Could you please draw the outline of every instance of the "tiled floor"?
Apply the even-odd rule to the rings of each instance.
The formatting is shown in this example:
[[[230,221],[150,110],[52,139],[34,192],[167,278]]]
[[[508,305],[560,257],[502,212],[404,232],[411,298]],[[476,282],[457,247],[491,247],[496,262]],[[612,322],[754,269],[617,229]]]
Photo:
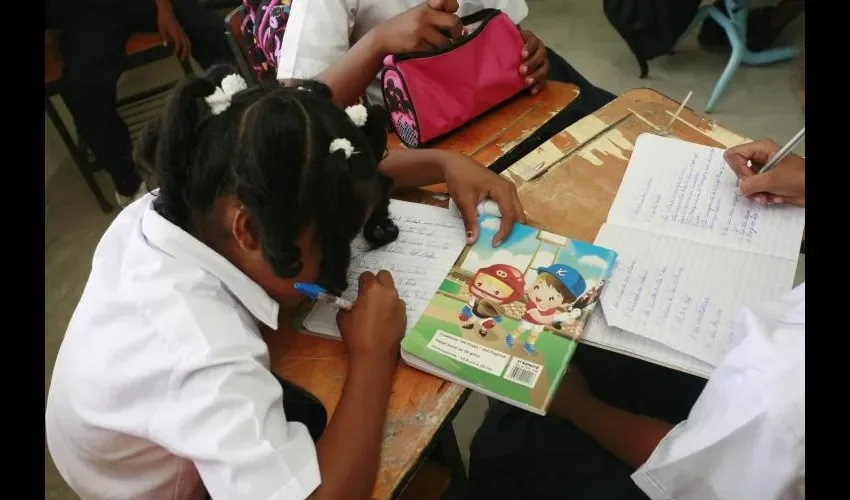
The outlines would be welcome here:
[[[651,62],[650,78],[643,80],[638,79],[638,67],[627,47],[605,19],[600,1],[574,0],[530,0],[530,17],[524,24],[569,61],[591,81],[615,93],[620,93],[630,88],[646,86],[654,88],[676,99],[682,99],[690,89],[695,92],[689,106],[698,110],[702,109],[726,61],[723,56],[706,53],[698,48],[693,35],[674,55]],[[45,247],[46,353],[45,392],[48,386],[55,357],[67,323],[81,293],[89,270],[91,256],[100,236],[113,218],[101,213],[73,165],[67,161],[54,168],[48,163],[60,153],[50,148],[46,153],[47,169],[52,174],[46,185]],[[753,138],[770,137],[781,143],[793,134],[803,121],[798,98],[797,67],[791,62],[762,68],[742,68],[734,78],[712,117],[726,127]],[[481,420],[486,403],[483,397],[473,395],[456,420],[455,426],[463,453],[467,454],[469,441]],[[179,72],[176,63],[167,62],[144,68],[128,76],[122,84],[122,91],[154,84]],[[76,499],[56,472],[49,455],[45,452],[46,499]],[[801,40],[802,24],[798,23],[785,33],[790,41]],[[107,177],[99,175],[101,185],[107,191],[112,189]],[[800,259],[798,282],[804,275],[804,259]],[[48,146],[62,147],[57,142]]]

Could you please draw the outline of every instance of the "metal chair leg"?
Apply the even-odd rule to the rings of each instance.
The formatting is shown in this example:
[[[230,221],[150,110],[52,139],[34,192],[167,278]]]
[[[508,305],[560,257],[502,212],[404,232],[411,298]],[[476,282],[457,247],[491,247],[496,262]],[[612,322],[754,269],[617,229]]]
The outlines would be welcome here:
[[[93,175],[93,170],[89,161],[85,154],[80,151],[80,149],[71,136],[64,123],[48,96],[45,96],[45,108],[49,118],[54,125],[62,140],[71,155],[72,159],[83,177],[90,190],[94,195],[101,209],[105,213],[110,213],[113,207],[106,199],[95,179]]]
[[[730,58],[713,91],[705,109],[705,113],[712,113],[716,106],[717,102],[741,64],[758,65],[764,65],[791,59],[796,55],[797,51],[796,47],[784,47],[755,52],[750,51],[746,46],[747,36],[746,26],[748,15],[749,2],[745,0],[726,0],[727,15],[723,13],[712,5],[702,7],[696,18],[709,16],[724,29],[732,49]]]

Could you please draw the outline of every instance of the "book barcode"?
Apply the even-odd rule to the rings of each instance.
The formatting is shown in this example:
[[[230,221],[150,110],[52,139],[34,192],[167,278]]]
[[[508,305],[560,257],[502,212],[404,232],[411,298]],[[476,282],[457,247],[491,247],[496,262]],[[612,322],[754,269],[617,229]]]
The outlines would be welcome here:
[[[542,366],[537,364],[526,361],[520,358],[514,357],[509,364],[503,378],[506,380],[520,384],[527,387],[532,388],[536,385],[537,380],[542,369]]]

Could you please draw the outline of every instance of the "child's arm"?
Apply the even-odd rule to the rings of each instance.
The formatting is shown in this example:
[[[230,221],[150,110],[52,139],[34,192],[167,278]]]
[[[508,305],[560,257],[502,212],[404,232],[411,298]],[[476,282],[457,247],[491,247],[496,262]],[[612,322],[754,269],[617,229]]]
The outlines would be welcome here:
[[[342,107],[356,104],[376,75],[381,68],[383,59],[387,52],[383,47],[379,35],[374,28],[364,36],[335,64],[317,76],[316,80],[320,81],[331,89],[334,101],[338,105]]]
[[[619,459],[635,468],[644,464],[661,441],[674,426],[670,423],[660,420],[628,412],[607,404],[594,396],[591,392],[582,374],[573,368],[566,375],[549,409],[550,414],[568,419],[582,431]]]
[[[489,198],[497,203],[502,216],[500,228],[493,238],[494,247],[500,245],[509,235],[514,223],[525,223],[525,215],[514,185],[506,179],[492,172],[468,157],[454,151],[427,150],[392,150],[379,166],[381,171],[393,179],[396,188],[403,189],[442,183],[446,182],[449,193],[457,205],[463,219],[469,243],[476,241],[479,233],[477,207],[480,201]]]
[[[334,101],[341,106],[353,105],[358,101],[381,68],[383,59],[387,54],[410,52],[433,49],[447,45],[452,40],[443,33],[448,33],[454,38],[461,37],[462,23],[453,13],[458,9],[457,0],[429,0],[391,18],[372,29],[342,56],[314,78],[324,83],[332,90]],[[341,24],[334,24],[333,33],[303,33],[296,48],[305,53],[304,59],[326,59],[333,55],[332,47],[339,51],[348,38],[342,38],[346,31]],[[324,9],[314,7],[304,15],[319,16],[328,16]],[[348,19],[339,19],[340,23],[349,23]],[[324,37],[334,36],[333,43]],[[316,57],[310,57],[310,52],[316,52]],[[334,3],[334,8],[340,7]]]

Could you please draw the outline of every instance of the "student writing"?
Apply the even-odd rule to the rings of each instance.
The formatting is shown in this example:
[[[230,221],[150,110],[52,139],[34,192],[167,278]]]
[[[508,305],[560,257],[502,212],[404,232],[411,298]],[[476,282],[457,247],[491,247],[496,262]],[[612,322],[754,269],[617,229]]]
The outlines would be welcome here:
[[[734,328],[739,339],[706,382],[693,376],[580,345],[546,418],[494,403],[472,442],[470,464],[471,499],[527,498],[544,499],[578,498],[684,500],[735,500],[742,499],[785,500],[805,498],[805,282],[778,299],[741,310]],[[756,173],[779,148],[774,142],[763,140],[727,149],[725,159],[738,176],[741,194],[763,203],[805,205],[805,160],[789,155],[767,174]]]
[[[503,212],[523,214],[511,184],[461,155],[422,150],[386,157],[386,113],[381,108],[357,106],[344,111],[335,105],[326,85],[306,81],[290,88],[274,84],[251,87],[230,67],[215,66],[205,75],[180,82],[161,116],[147,128],[137,147],[137,162],[160,186],[121,212],[104,234],[94,254],[92,270],[57,357],[46,408],[47,445],[60,473],[81,498],[200,498],[205,489],[216,499],[367,498],[376,475],[386,407],[405,323],[405,310],[388,272],[362,274],[353,310],[339,314],[339,326],[351,360],[337,411],[316,443],[302,423],[289,421],[288,397],[269,370],[269,354],[260,330],[277,330],[302,300],[292,287],[295,281],[316,282],[335,292],[345,288],[351,241],[361,231],[370,244],[381,247],[399,235],[388,214],[390,189],[445,181],[468,213],[482,197],[493,197]]]

